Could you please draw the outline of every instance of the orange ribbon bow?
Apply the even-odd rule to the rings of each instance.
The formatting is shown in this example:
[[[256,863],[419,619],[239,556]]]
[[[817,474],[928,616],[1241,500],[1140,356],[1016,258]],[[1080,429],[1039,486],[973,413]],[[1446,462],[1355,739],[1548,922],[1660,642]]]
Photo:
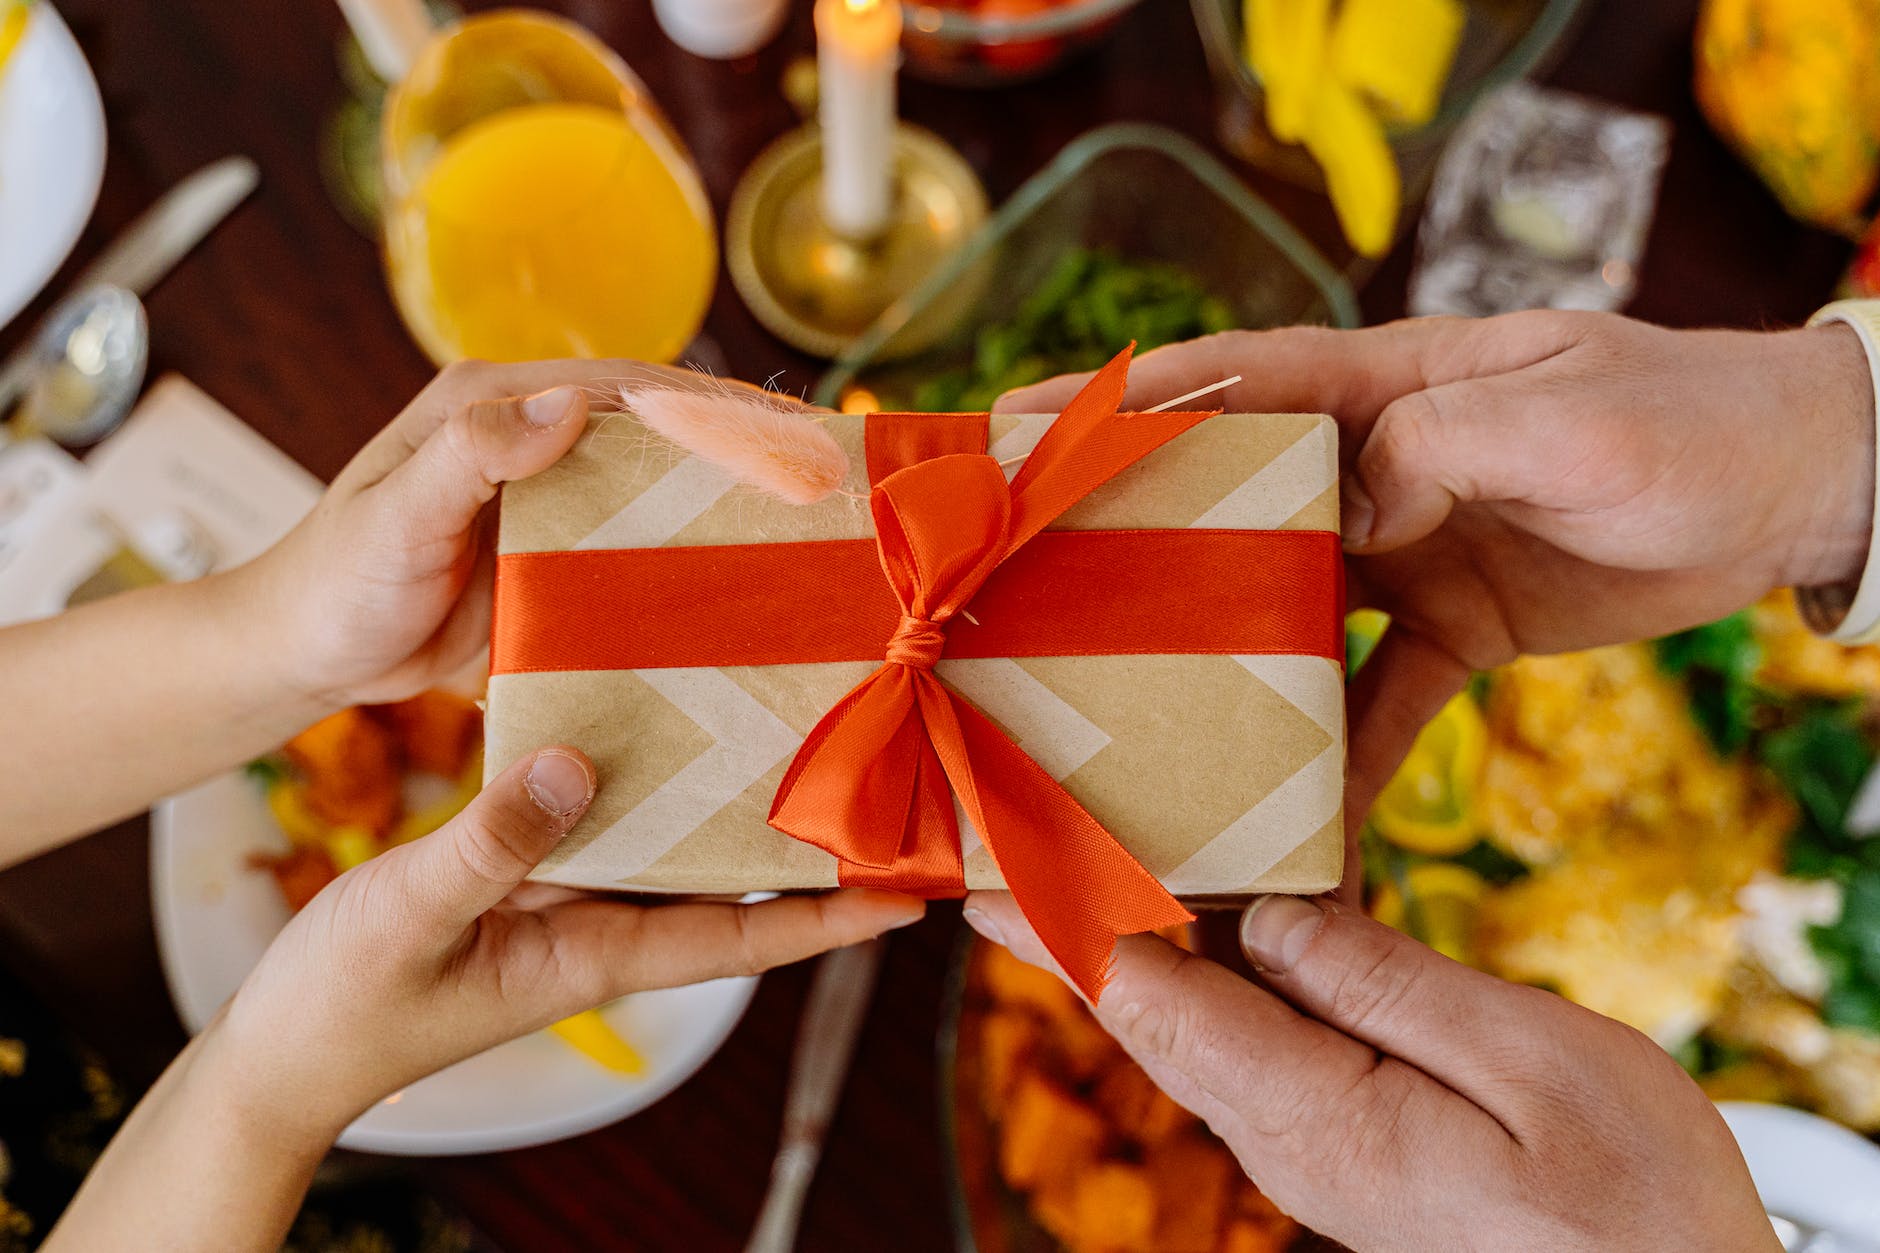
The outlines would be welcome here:
[[[880,480],[871,495],[880,563],[902,611],[882,666],[836,704],[810,732],[779,787],[770,814],[771,826],[842,858],[845,883],[874,881],[911,890],[955,887],[964,881],[955,798],[994,859],[1017,903],[1065,974],[1092,1000],[1101,994],[1117,937],[1190,921],[1193,916],[1064,789],[981,713],[934,677],[948,625],[1004,560],[1097,486],[1210,415],[1193,413],[1118,415],[1130,355],[1127,350],[1106,366],[1063,410],[1009,486],[998,463],[984,454],[956,453],[916,462]]]

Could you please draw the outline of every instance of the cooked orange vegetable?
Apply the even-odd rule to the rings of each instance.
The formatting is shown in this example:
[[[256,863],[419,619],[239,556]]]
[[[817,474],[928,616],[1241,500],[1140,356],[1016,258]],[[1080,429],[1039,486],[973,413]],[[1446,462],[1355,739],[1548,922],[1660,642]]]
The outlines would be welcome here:
[[[262,863],[274,877],[290,911],[298,912],[338,875],[338,871],[323,850],[316,848],[298,847],[281,857],[262,859]]]
[[[460,775],[482,743],[482,714],[475,702],[451,692],[433,689],[396,704],[378,707],[374,710],[396,734],[411,768],[450,778]]]
[[[1162,1140],[1148,1151],[1143,1161],[1157,1198],[1153,1247],[1160,1253],[1216,1253],[1240,1177],[1233,1159],[1214,1141],[1195,1131]]]
[[[399,704],[346,709],[306,729],[284,746],[265,793],[269,810],[296,850],[281,859],[260,858],[275,874],[290,905],[297,910],[332,877],[373,858],[388,847],[430,833],[460,811],[480,786],[481,714],[475,702],[449,692],[427,692]],[[440,790],[433,779],[410,788],[413,777],[435,775],[450,786]]]
[[[1143,1168],[1119,1162],[1103,1162],[1081,1173],[1073,1183],[1072,1226],[1067,1230],[1055,1233],[1078,1253],[1105,1253],[1109,1250],[1143,1250],[1151,1247],[1157,1204],[1153,1187]]]
[[[1025,1013],[998,1011],[987,1015],[980,1029],[982,1096],[987,1108],[998,1108],[1004,1104],[1021,1069],[1029,1065],[1031,1052],[1038,1047],[1043,1031],[1037,1019]]]
[[[1100,1117],[1066,1088],[1034,1071],[1019,1078],[1005,1115],[1000,1157],[1003,1176],[1017,1188],[1049,1191],[1075,1177],[1082,1168],[1094,1162],[1108,1137],[1108,1130]]]
[[[283,752],[300,771],[306,786],[305,797],[308,808],[334,826],[360,826],[383,836],[399,818],[402,784],[401,758],[390,732],[361,708],[348,708],[317,723],[289,741]]]
[[[1289,1246],[1300,1231],[1246,1180],[1230,1151],[1195,1117],[1166,1096],[1098,1025],[1086,1007],[1058,980],[991,945],[977,947],[969,984],[979,1012],[967,1019],[978,1053],[980,1098],[994,1129],[999,1172],[1007,1185],[1024,1196],[1034,1220],[1068,1253],[1275,1253]]]

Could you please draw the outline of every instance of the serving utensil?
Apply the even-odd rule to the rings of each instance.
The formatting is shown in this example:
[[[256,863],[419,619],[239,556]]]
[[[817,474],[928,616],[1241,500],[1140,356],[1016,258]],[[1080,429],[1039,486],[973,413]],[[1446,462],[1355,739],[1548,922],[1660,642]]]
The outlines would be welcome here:
[[[149,291],[256,187],[260,174],[253,160],[233,155],[214,162],[182,180],[120,234],[74,281],[73,295],[60,302],[21,347],[0,364],[0,416],[4,414],[33,387],[41,372],[58,361],[47,361],[45,341],[56,332],[55,324],[81,313],[95,312],[94,304],[124,306],[120,296],[97,296],[91,288],[119,288],[134,299]],[[102,428],[88,438],[103,434]],[[141,382],[141,361],[137,373]]]
[[[831,1118],[845,1082],[862,1022],[872,1001],[885,941],[880,939],[834,951],[820,960],[811,988],[792,1061],[781,1143],[773,1164],[770,1186],[745,1253],[787,1253],[794,1248],[807,1191],[816,1169]]]

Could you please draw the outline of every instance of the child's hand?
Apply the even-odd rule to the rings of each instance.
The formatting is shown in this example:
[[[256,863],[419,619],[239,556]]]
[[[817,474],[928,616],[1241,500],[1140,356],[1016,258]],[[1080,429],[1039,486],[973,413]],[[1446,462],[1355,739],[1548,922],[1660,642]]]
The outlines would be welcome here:
[[[574,749],[549,748],[525,758],[494,779],[460,816],[430,836],[393,849],[338,878],[291,921],[203,1039],[199,1064],[212,1066],[277,1133],[323,1147],[358,1115],[388,1094],[451,1063],[627,993],[761,971],[869,938],[922,917],[923,902],[887,892],[850,889],[819,897],[794,896],[754,905],[683,903],[651,907],[522,881],[586,809],[596,789],[591,764]]]
[[[789,897],[749,906],[691,903],[647,907],[523,882],[524,877],[586,810],[596,789],[591,764],[572,748],[548,748],[523,759],[492,781],[461,815],[429,836],[390,850],[335,880],[288,924],[223,1012],[190,1044],[134,1109],[49,1237],[45,1249],[278,1249],[317,1165],[344,1126],[391,1092],[470,1055],[630,992],[760,971],[878,935],[922,916],[922,902],[881,891],[845,890],[821,897]]]
[[[251,569],[278,629],[270,633],[294,685],[325,708],[400,700],[455,675],[487,648],[494,526],[489,506],[501,483],[535,475],[561,459],[585,430],[587,388],[656,375],[674,387],[695,386],[694,374],[631,362],[602,360],[493,364],[469,362],[450,365],[348,464],[307,519]]]

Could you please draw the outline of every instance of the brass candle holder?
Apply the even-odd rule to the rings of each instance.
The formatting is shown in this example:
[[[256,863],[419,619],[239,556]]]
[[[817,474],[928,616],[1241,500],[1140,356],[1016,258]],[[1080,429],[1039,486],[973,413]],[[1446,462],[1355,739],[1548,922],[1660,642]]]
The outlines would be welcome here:
[[[735,286],[757,319],[778,338],[808,353],[832,359],[899,299],[909,293],[982,224],[988,214],[985,192],[974,172],[953,148],[928,131],[901,122],[895,135],[895,203],[884,229],[866,240],[846,237],[827,224],[821,206],[822,137],[818,127],[809,124],[778,139],[753,162],[733,194],[725,229],[725,260]]]

